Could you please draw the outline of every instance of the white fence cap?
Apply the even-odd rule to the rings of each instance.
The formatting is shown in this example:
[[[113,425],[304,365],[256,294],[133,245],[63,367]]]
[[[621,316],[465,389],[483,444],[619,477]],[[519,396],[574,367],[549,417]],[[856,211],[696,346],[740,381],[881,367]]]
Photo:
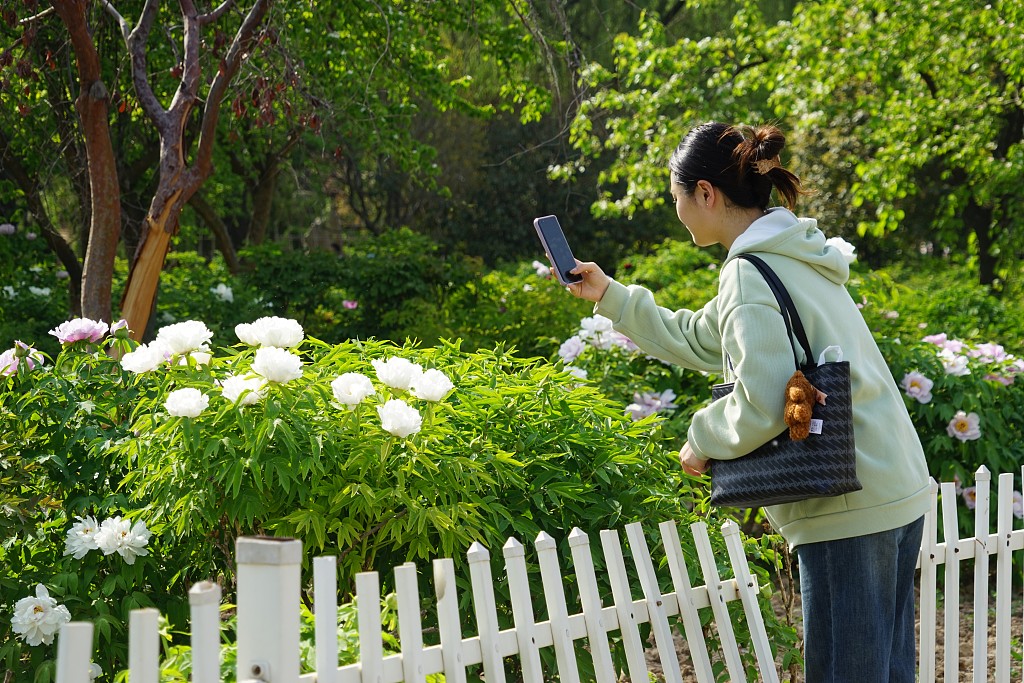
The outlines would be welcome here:
[[[279,565],[297,565],[302,563],[301,541],[289,538],[259,537],[239,537],[236,542],[236,561],[240,564]]]

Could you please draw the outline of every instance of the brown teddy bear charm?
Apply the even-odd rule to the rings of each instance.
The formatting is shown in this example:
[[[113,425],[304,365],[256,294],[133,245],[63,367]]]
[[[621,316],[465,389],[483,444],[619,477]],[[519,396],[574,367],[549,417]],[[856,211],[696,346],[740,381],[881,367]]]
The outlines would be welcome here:
[[[797,370],[787,383],[785,390],[785,402],[784,419],[789,428],[789,435],[791,440],[801,440],[806,438],[809,434],[812,412],[815,402],[825,404],[826,395],[818,391],[809,381],[800,370]]]

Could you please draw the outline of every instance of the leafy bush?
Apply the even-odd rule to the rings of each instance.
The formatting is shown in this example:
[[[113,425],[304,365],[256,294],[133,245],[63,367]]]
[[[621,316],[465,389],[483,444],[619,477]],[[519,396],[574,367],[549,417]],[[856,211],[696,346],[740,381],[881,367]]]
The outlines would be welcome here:
[[[439,322],[445,337],[462,339],[464,349],[491,348],[497,341],[526,357],[540,356],[551,357],[556,349],[563,331],[570,328],[592,309],[592,304],[570,296],[550,273],[546,265],[536,262],[533,266],[523,264],[489,272],[454,291],[440,313]]]
[[[977,343],[1001,341],[1016,353],[1024,352],[1019,340],[1024,339],[1024,311],[1019,304],[1019,298],[1009,294],[998,296],[989,288],[976,283],[974,274],[966,267],[949,264],[940,267],[920,265],[915,268],[895,266],[875,271],[865,271],[856,266],[849,287],[854,299],[861,302],[863,315],[877,335],[909,341],[917,341],[927,334],[946,333],[951,337]]]
[[[349,341],[334,346],[306,337],[295,321],[268,318],[235,330],[245,344],[211,351],[212,332],[202,323],[190,321],[162,328],[150,344],[139,346],[120,335],[99,343],[72,341],[45,368],[21,363],[17,372],[0,377],[0,453],[6,465],[25,466],[16,494],[28,498],[44,492],[52,507],[32,510],[31,533],[0,538],[0,613],[11,614],[15,602],[41,585],[76,619],[97,622],[97,662],[109,673],[124,665],[128,611],[153,604],[168,616],[168,633],[183,629],[188,587],[196,580],[216,578],[230,588],[233,581],[233,542],[238,535],[268,533],[301,538],[307,558],[340,548],[341,591],[349,593],[355,572],[377,568],[387,582],[390,568],[409,560],[450,556],[461,566],[466,548],[475,540],[495,550],[511,535],[529,542],[541,529],[564,541],[574,526],[590,534],[637,520],[696,521],[693,505],[713,524],[721,519],[703,507],[675,461],[675,454],[662,448],[648,421],[633,422],[594,386],[541,359],[525,360],[499,349],[464,352],[453,342],[429,348],[383,341]],[[32,670],[39,681],[52,679],[52,646],[24,644],[7,619],[0,620],[0,659],[19,677]],[[98,528],[117,518],[128,523],[120,546],[99,541]],[[507,586],[498,585],[498,599],[508,605]],[[570,549],[561,543],[566,566]]]

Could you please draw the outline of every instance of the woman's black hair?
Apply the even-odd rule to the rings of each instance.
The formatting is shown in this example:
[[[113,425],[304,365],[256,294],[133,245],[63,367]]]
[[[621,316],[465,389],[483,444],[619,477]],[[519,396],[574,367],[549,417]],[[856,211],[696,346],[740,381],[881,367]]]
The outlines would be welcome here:
[[[692,194],[699,180],[706,180],[723,191],[733,204],[745,208],[767,209],[773,187],[777,190],[788,209],[794,210],[798,196],[805,193],[797,176],[781,166],[778,157],[785,145],[785,136],[776,126],[734,126],[717,122],[709,122],[697,126],[688,133],[672,155],[669,164],[673,180],[684,188],[688,195]]]

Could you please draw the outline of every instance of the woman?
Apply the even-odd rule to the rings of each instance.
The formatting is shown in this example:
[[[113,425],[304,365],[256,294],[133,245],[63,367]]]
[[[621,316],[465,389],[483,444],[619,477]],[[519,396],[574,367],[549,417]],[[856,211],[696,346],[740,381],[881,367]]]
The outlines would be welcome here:
[[[738,253],[755,252],[774,269],[792,296],[814,350],[838,344],[850,363],[858,476],[864,489],[845,495],[766,507],[766,517],[797,553],[804,618],[805,671],[807,682],[914,682],[916,669],[914,574],[929,497],[929,477],[921,446],[899,389],[845,285],[850,270],[844,255],[829,245],[814,221],[791,213],[802,190],[798,177],[781,166],[779,155],[786,141],[774,126],[750,128],[708,122],[690,131],[670,159],[671,189],[679,218],[699,246],[722,244],[729,252],[720,270],[718,295],[700,309],[671,311],[656,305],[648,289],[616,283],[595,264],[579,262],[574,271],[584,278],[569,288],[575,296],[596,302],[595,311],[607,317],[644,351],[675,364],[702,371],[724,371],[735,384],[733,392],[696,413],[679,456],[684,470],[694,476],[704,473],[710,459],[738,458],[785,430],[783,389],[793,370],[792,350],[775,297],[754,265],[736,257]],[[768,208],[773,187],[787,206]]]

